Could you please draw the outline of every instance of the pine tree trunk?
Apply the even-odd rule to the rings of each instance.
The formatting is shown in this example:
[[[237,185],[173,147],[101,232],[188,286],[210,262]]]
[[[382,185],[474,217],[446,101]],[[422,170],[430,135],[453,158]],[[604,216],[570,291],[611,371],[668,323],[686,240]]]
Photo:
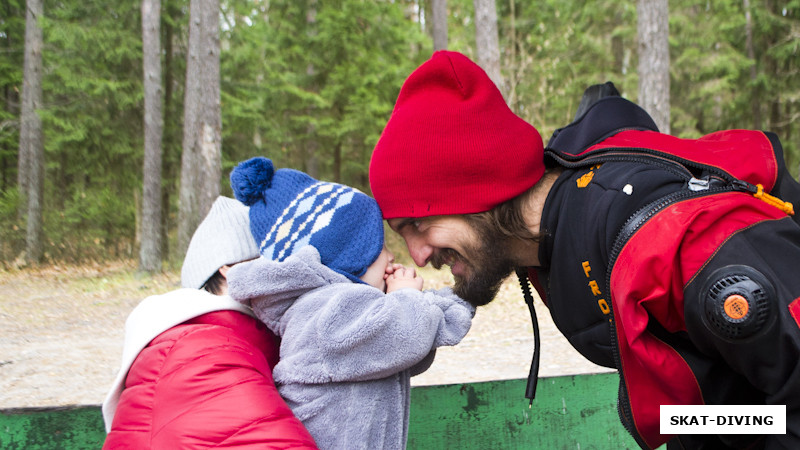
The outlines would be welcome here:
[[[670,64],[669,53],[668,0],[639,0],[637,6],[638,21],[639,59],[638,71],[639,77],[639,105],[651,115],[662,133],[670,133],[670,79],[669,74]]]
[[[221,132],[219,15],[219,0],[191,0],[190,7],[189,41],[187,54],[186,81],[184,104],[184,124],[180,195],[179,201],[178,252],[183,255],[196,228],[220,193],[221,163]]]
[[[306,135],[302,142],[303,162],[303,171],[313,178],[319,178],[319,161],[318,157],[319,145],[317,138],[317,127],[313,122],[309,122],[306,128]],[[306,16],[306,33],[309,40],[313,40],[318,33],[317,24],[317,17],[318,9],[317,0],[309,0],[307,5]],[[313,80],[317,75],[317,70],[312,60],[308,65],[306,69],[306,74],[309,80]],[[313,81],[310,82],[309,88],[311,92],[318,93],[319,89]],[[314,107],[310,106],[306,111],[309,117],[315,116]]]
[[[163,22],[164,66],[162,72],[164,79],[163,83],[164,91],[163,112],[164,124],[164,137],[162,141],[162,177],[166,183],[162,193],[161,206],[162,210],[161,231],[162,241],[161,252],[162,260],[170,260],[171,256],[168,236],[172,225],[170,212],[175,185],[179,177],[177,129],[180,124],[176,124],[174,120],[166,119],[175,117],[180,105],[180,100],[175,97],[173,87],[175,83],[173,64],[175,53],[173,44],[175,32],[173,23],[177,22],[176,18],[181,14],[176,4],[176,0],[163,0],[162,9],[168,18]]]
[[[745,12],[745,42],[747,56],[752,62],[750,69],[750,80],[755,83],[757,76],[757,69],[753,38],[753,24],[750,4],[749,0],[743,0],[743,8]],[[759,88],[754,84],[751,97],[752,127],[755,129],[762,129],[761,104],[761,97],[759,94]]]
[[[141,271],[154,272],[161,270],[161,190],[163,119],[162,110],[160,22],[160,0],[143,0],[141,7],[142,11],[144,110],[144,151],[143,184],[141,227],[141,241],[139,267]]]
[[[43,34],[38,22],[43,13],[43,0],[27,0],[26,5],[26,22],[21,117],[19,145],[19,161],[18,182],[27,210],[26,255],[26,263],[37,264],[41,261],[43,254],[42,209],[44,176],[44,153],[41,121],[36,110],[41,108],[42,90],[42,56]]]
[[[505,96],[506,91],[500,70],[500,61],[498,37],[496,5],[494,0],[473,0],[475,15],[477,62],[486,72],[490,78]]]
[[[448,40],[448,31],[447,0],[432,0],[432,14],[433,36],[433,47],[434,51],[443,50],[447,50]]]

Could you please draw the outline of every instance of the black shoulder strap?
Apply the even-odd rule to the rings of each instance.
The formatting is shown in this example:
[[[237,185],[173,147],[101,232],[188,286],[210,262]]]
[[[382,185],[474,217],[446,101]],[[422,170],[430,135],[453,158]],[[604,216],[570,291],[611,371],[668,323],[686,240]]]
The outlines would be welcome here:
[[[589,109],[593,105],[602,98],[615,96],[616,97],[622,96],[611,81],[604,83],[590,86],[585,90],[578,107],[573,121],[578,121]]]
[[[555,131],[547,144],[546,153],[556,153],[563,157],[580,153],[584,150],[623,130],[643,130],[658,131],[656,124],[650,116],[644,109],[632,102],[620,96],[613,84],[609,82],[601,85],[590,86],[585,92],[574,121],[568,125]]]

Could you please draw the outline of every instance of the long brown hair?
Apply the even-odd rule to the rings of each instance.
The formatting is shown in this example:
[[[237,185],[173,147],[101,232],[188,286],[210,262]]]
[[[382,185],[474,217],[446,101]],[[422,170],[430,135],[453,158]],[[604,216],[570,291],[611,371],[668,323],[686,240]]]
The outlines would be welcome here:
[[[527,240],[535,242],[539,242],[542,237],[542,233],[534,233],[530,231],[526,223],[523,211],[523,207],[526,203],[532,194],[534,187],[531,187],[525,192],[507,201],[496,206],[490,210],[485,212],[464,215],[465,220],[476,229],[486,232],[490,232],[512,240]]]

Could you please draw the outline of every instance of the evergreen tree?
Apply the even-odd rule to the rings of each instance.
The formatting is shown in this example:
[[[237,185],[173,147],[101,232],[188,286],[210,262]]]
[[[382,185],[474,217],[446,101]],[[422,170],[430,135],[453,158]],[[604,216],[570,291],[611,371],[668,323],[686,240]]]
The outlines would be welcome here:
[[[25,49],[20,127],[18,176],[19,180],[18,187],[27,206],[25,211],[27,215],[26,228],[26,263],[37,264],[43,259],[43,249],[42,220],[45,158],[44,153],[42,124],[38,111],[42,106],[42,69],[43,34],[39,21],[43,18],[43,0],[26,0],[26,18]]]
[[[403,80],[433,52],[433,0],[270,0],[223,0],[220,6],[220,93],[222,117],[222,172],[213,179],[222,193],[231,195],[227,176],[233,165],[256,154],[271,157],[278,167],[291,167],[368,190],[368,162],[374,145],[388,119]],[[41,105],[38,109],[46,157],[42,205],[44,258],[55,260],[135,257],[137,208],[143,207],[143,95],[141,1],[68,0],[47,5],[41,23],[44,41]],[[721,0],[712,2],[670,1],[671,134],[689,138],[726,128],[763,128],[779,134],[790,166],[796,175],[800,159],[798,51],[799,1]],[[501,73],[508,86],[506,97],[512,109],[539,129],[544,139],[572,119],[583,90],[589,85],[612,80],[625,97],[639,102],[636,3],[620,0],[578,1],[574,0],[496,1]],[[25,23],[25,1],[7,0],[0,4],[0,82],[4,96],[0,119],[0,258],[10,262],[25,247],[26,224],[17,219],[20,125]],[[175,250],[188,40],[189,0],[162,0],[161,25],[164,121],[161,205],[164,254],[178,261],[184,252]],[[447,1],[447,47],[478,60],[474,0]]]
[[[160,0],[143,0],[141,5],[142,15],[143,59],[144,117],[144,156],[140,251],[139,266],[141,270],[151,272],[161,270],[161,210],[162,145],[163,131],[162,100],[162,75],[160,33]]]
[[[432,27],[433,47],[434,51],[447,49],[448,20],[447,7],[447,0],[432,0],[432,13],[431,17],[432,23]]]
[[[164,260],[177,260],[185,256],[170,248],[177,248],[174,238],[171,243],[167,238],[176,227],[177,219],[173,212],[177,210],[177,195],[179,188],[180,161],[182,148],[183,82],[185,76],[188,21],[188,0],[163,0],[161,20],[163,55],[163,69],[162,73],[164,90],[164,126],[162,142],[162,232],[162,256]]]
[[[8,0],[0,3],[0,51],[4,55],[0,60],[0,92],[2,96],[2,108],[0,108],[0,191],[5,193],[14,188],[18,181],[17,176],[17,153],[19,149],[19,135],[20,93],[22,82],[22,73],[24,54],[25,17],[25,0]]]
[[[661,132],[670,134],[670,82],[668,8],[668,0],[638,0],[637,5],[638,52],[639,60],[638,68],[639,78],[639,105],[650,113]]]
[[[44,107],[42,114],[48,163],[45,188],[44,223],[48,240],[46,249],[54,259],[81,259],[85,258],[133,256],[136,204],[133,193],[140,189],[142,159],[142,110],[141,33],[139,0],[121,0],[112,4],[99,0],[59,2],[46,11],[43,26],[47,51],[44,55]]]
[[[796,37],[800,28],[800,5],[796,1],[779,5],[774,2],[750,0],[749,11],[742,0],[726,0],[700,5],[687,0],[670,2],[671,33],[674,37],[673,90],[682,94],[673,96],[672,105],[674,134],[686,137],[694,137],[725,128],[761,128],[778,133],[783,145],[786,159],[791,171],[797,176],[798,170],[800,146],[797,117],[800,94],[800,79],[796,76],[800,63],[800,40]],[[752,34],[748,33],[748,11]]]
[[[500,71],[500,61],[498,37],[497,24],[497,16],[495,0],[474,0],[476,41],[476,61],[478,65],[482,67],[501,92],[505,93],[507,90]]]
[[[186,85],[184,103],[183,146],[181,165],[181,175],[178,232],[178,253],[184,254],[195,230],[220,193],[219,182],[221,175],[221,144],[220,65],[220,48],[219,1],[190,0],[189,43],[187,57]]]
[[[0,3],[0,51],[4,55],[0,60],[0,91],[2,95],[2,107],[0,107],[0,261],[11,260],[23,251],[25,244],[25,236],[19,231],[25,229],[20,216],[23,206],[19,198],[18,181],[18,158],[20,134],[20,108],[21,100],[20,93],[22,85],[25,32],[25,0],[8,0]]]
[[[509,82],[509,106],[520,116],[536,126],[545,141],[555,129],[571,122],[583,91],[590,85],[612,80],[626,97],[636,101],[635,54],[636,18],[635,3],[619,0],[604,0],[596,2],[545,0],[534,4],[518,0],[513,2],[499,2],[500,32],[503,69]]]
[[[351,184],[368,190],[368,165],[372,150],[390,114],[403,80],[428,55],[409,51],[421,47],[424,38],[413,17],[406,16],[404,4],[388,2],[364,2],[356,0],[327,1],[316,3],[283,0],[270,2],[268,8],[248,8],[248,2],[231,2],[224,10],[223,40],[226,50],[222,56],[222,80],[224,148],[225,168],[257,154],[273,158],[277,167],[290,167],[309,172],[309,148],[314,148],[319,178]],[[308,20],[311,10],[315,13],[313,22]]]

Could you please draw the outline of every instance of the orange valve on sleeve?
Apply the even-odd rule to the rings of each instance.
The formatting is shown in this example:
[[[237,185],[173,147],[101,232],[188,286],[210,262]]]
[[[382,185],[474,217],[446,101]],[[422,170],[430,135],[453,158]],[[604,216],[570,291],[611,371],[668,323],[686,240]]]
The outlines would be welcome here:
[[[749,309],[749,304],[746,298],[738,294],[734,294],[726,298],[723,304],[723,307],[726,315],[731,319],[736,320],[740,320],[747,316]]]

